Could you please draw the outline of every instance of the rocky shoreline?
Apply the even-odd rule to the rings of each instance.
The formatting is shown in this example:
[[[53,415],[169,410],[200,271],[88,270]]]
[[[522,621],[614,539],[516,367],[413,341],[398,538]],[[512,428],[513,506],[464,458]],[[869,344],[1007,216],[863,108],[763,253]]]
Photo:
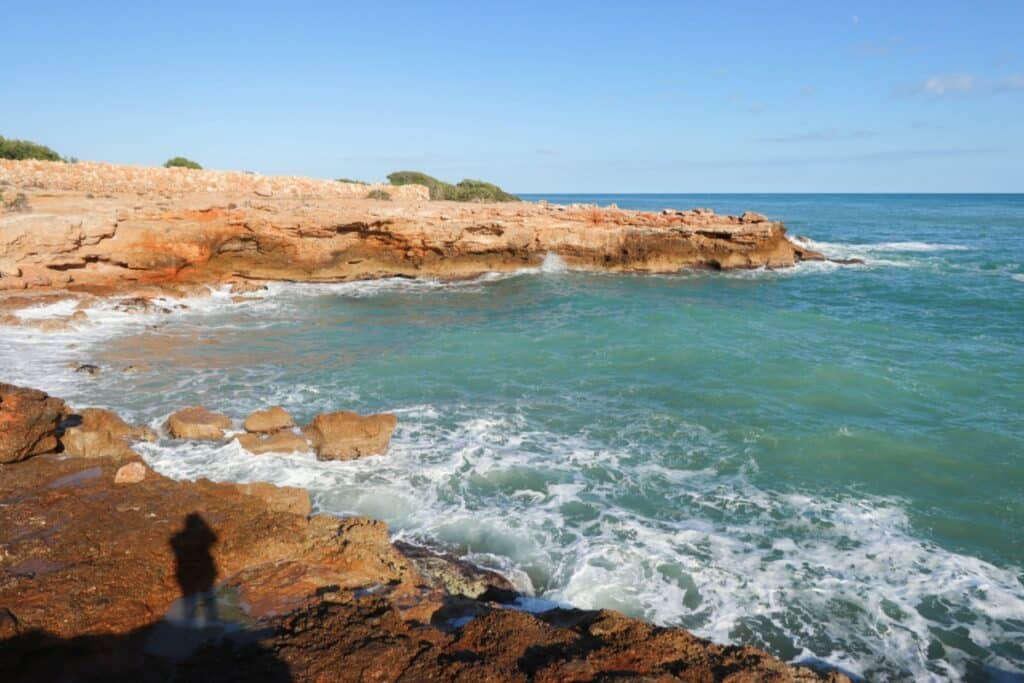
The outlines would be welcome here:
[[[147,428],[130,426],[113,413],[97,409],[76,410],[41,391],[0,384],[0,672],[5,680],[343,680],[588,681],[599,680],[847,681],[842,674],[791,666],[756,648],[716,645],[678,628],[659,628],[614,612],[556,608],[534,614],[516,608],[521,598],[502,576],[429,550],[390,541],[385,523],[362,517],[343,519],[313,513],[305,490],[270,485],[174,481],[151,470],[132,448],[132,441],[157,437]],[[369,435],[348,419],[320,438],[318,450],[348,447]],[[251,434],[294,429],[280,412],[271,410],[250,416]],[[358,455],[380,450],[380,433],[390,434],[391,420],[378,424],[377,442]],[[191,424],[222,424],[214,413],[198,417],[193,408]]]
[[[0,192],[18,199],[0,214],[0,291],[23,293],[70,291],[100,294],[143,292],[177,294],[200,286],[258,281],[331,282],[396,276],[455,279],[538,266],[551,255],[573,269],[666,274],[685,268],[782,268],[825,257],[787,239],[785,225],[749,211],[741,216],[721,216],[708,209],[647,212],[589,205],[558,206],[542,202],[464,203],[426,200],[426,188],[410,185],[389,189],[390,201],[367,198],[379,186],[222,172],[128,167],[86,162],[0,161]]]
[[[532,614],[506,578],[447,555],[390,540],[385,523],[362,517],[343,519],[313,513],[307,491],[264,484],[173,481],[150,468],[132,445],[141,439],[233,439],[256,458],[286,451],[342,460],[385,453],[396,417],[327,412],[301,428],[281,408],[271,407],[240,420],[194,405],[170,415],[159,434],[97,407],[78,410],[40,391],[0,383],[0,674],[4,680],[336,680],[593,681],[597,680],[774,681],[848,680],[841,674],[791,666],[756,648],[716,645],[678,628],[660,628],[617,613],[556,607]],[[575,269],[649,273],[685,268],[778,268],[824,257],[786,239],[784,226],[754,213],[732,218],[705,210],[649,212],[539,203],[475,204],[429,201],[422,187],[389,188],[391,201],[366,198],[373,186],[236,173],[122,167],[103,164],[0,161],[0,192],[18,197],[0,216],[0,324],[32,325],[46,332],[86,321],[88,307],[114,296],[118,310],[143,313],[183,305],[155,299],[203,294],[214,286],[229,286],[235,298],[250,296],[268,281],[333,282],[391,276],[457,279],[536,266],[553,256]],[[66,316],[20,317],[8,311],[76,298]],[[101,369],[85,363],[75,371],[94,377]]]

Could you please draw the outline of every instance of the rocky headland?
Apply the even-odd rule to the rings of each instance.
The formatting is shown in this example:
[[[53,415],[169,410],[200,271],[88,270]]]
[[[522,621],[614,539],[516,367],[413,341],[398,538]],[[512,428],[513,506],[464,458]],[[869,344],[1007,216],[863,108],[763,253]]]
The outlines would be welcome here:
[[[534,614],[518,609],[520,597],[502,576],[425,549],[391,542],[385,523],[362,517],[342,519],[313,513],[306,491],[269,485],[170,480],[149,468],[132,447],[133,442],[159,437],[152,429],[127,424],[115,414],[101,409],[75,410],[61,400],[36,390],[0,384],[0,673],[5,681],[175,680],[342,681],[790,681],[847,680],[843,675],[787,665],[757,648],[715,645],[678,628],[659,628],[614,612],[556,608]],[[328,456],[347,447],[353,458],[382,452],[394,426],[392,415],[362,425],[349,414],[330,414],[299,432],[286,412],[272,408],[245,419],[245,434],[289,434],[314,441],[317,452]],[[178,423],[226,428],[225,417],[193,406]],[[191,438],[224,438],[198,429]]]
[[[173,293],[189,286],[273,280],[323,282],[398,276],[454,279],[537,266],[552,254],[574,269],[645,273],[672,273],[684,268],[781,268],[824,257],[789,240],[784,225],[753,212],[725,217],[707,209],[649,212],[585,205],[560,206],[541,202],[465,203],[429,200],[427,189],[417,185],[387,186],[201,170],[128,167],[86,162],[0,161],[0,187],[8,208],[0,214],[0,291],[26,293],[65,290],[106,294],[152,287]],[[377,192],[386,192],[390,199],[371,199]]]

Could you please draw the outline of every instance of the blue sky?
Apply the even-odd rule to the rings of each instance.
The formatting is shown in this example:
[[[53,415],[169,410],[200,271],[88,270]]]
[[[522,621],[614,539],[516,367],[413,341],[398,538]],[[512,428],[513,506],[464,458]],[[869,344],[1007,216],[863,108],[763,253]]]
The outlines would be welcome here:
[[[82,159],[149,165],[183,153],[208,167],[328,177],[381,178],[394,169],[419,169],[450,180],[479,176],[519,192],[607,192],[1024,191],[1024,2],[822,2],[811,2],[567,3],[157,3],[7,2],[0,53],[0,135],[32,139]]]

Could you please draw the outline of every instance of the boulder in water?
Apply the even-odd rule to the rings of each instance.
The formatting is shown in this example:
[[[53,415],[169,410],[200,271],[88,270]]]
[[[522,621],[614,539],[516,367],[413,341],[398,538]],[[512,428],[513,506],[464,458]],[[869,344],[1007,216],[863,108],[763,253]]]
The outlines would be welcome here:
[[[271,433],[290,428],[295,425],[294,421],[289,413],[279,406],[274,406],[269,409],[255,412],[245,419],[243,426],[246,432],[253,433]]]
[[[318,415],[304,430],[312,443],[319,460],[349,460],[368,455],[382,454],[386,452],[393,432],[397,424],[396,415],[386,413],[363,416],[351,411],[341,411]]]
[[[224,429],[231,426],[231,419],[225,415],[208,410],[201,406],[191,406],[178,411],[169,417],[166,424],[167,431],[173,438],[207,440],[219,440],[224,438]]]

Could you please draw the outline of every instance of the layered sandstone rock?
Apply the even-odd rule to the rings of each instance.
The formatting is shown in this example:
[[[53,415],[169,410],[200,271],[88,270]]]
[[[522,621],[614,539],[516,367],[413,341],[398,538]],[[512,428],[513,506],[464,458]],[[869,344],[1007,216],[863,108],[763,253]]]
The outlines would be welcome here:
[[[255,280],[336,281],[391,276],[471,277],[489,271],[509,271],[540,264],[553,254],[574,269],[670,273],[685,267],[727,268],[784,267],[821,256],[786,239],[784,226],[751,211],[740,217],[716,215],[709,210],[642,212],[592,206],[558,206],[542,203],[466,204],[426,201],[405,185],[393,202],[374,202],[329,181],[284,178],[302,191],[257,194],[248,175],[79,164],[0,161],[0,179],[29,196],[32,212],[0,215],[0,290],[36,290],[125,291],[148,285],[162,287]]]
[[[166,422],[166,429],[172,438],[204,440],[219,440],[224,438],[224,429],[230,427],[232,423],[230,418],[223,414],[211,411],[201,406],[192,406],[180,410],[172,414]]]
[[[51,397],[41,391],[0,383],[0,463],[16,462],[37,455],[54,451],[58,448],[58,433],[63,419],[67,416],[68,408],[62,400]]]
[[[365,416],[349,411],[340,411],[316,416],[312,422],[304,431],[312,444],[319,460],[349,460],[368,455],[376,455],[385,453],[390,442],[391,436],[397,424],[397,418],[393,414],[387,413]]]

